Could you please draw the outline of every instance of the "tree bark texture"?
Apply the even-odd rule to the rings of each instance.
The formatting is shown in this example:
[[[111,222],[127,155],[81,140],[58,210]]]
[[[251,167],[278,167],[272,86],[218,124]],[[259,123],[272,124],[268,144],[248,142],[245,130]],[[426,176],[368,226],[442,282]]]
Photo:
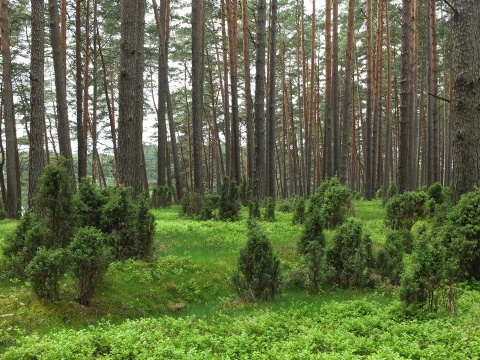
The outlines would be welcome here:
[[[452,31],[453,53],[453,87],[452,110],[453,130],[454,198],[457,202],[461,195],[469,191],[473,190],[474,186],[480,186],[480,60],[480,3],[476,0],[451,1],[456,12],[453,16]]]
[[[32,31],[31,38],[31,64],[30,75],[31,83],[30,106],[30,129],[29,144],[30,148],[29,155],[29,179],[28,202],[29,209],[33,207],[33,199],[37,192],[39,180],[45,166],[45,154],[44,139],[45,133],[44,118],[45,114],[44,95],[44,47],[45,43],[44,26],[44,0],[31,0],[32,13],[31,20]]]

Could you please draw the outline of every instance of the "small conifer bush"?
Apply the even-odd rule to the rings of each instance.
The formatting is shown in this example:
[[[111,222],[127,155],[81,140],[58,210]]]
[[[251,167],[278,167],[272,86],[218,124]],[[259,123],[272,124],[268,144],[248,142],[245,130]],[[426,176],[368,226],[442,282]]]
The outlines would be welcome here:
[[[249,203],[249,219],[256,220],[256,219],[260,219],[261,215],[260,210],[260,206],[259,202],[257,198],[252,198]]]
[[[396,230],[387,235],[383,248],[379,252],[377,257],[376,266],[379,273],[383,277],[388,279],[392,285],[399,285],[402,272],[403,272],[403,260],[404,254],[410,254],[413,247],[413,237],[411,232],[407,230]]]
[[[240,204],[238,200],[238,196],[237,191],[238,191],[238,187],[235,181],[225,177],[222,186],[222,190],[219,201],[219,219],[223,221],[235,221],[239,219]]]
[[[264,201],[265,210],[264,219],[266,221],[274,222],[275,220],[275,200],[271,197],[266,197]]]
[[[386,205],[386,214],[385,221],[386,225],[395,230],[405,229],[406,230],[410,230],[415,222],[420,219],[425,219],[425,204],[428,198],[427,194],[422,191],[416,192],[408,191],[390,198]]]
[[[249,220],[248,227],[248,239],[245,247],[241,250],[238,262],[237,269],[232,278],[233,283],[237,292],[241,298],[247,301],[255,301],[270,300],[274,298],[278,290],[280,281],[279,272],[279,260],[277,256],[273,251],[272,245],[266,236],[255,222]]]
[[[305,201],[304,197],[296,196],[293,201],[293,212],[292,223],[295,225],[299,224],[303,224],[305,220]]]
[[[105,235],[98,229],[91,227],[84,227],[77,230],[74,235],[68,249],[69,253],[69,259],[70,267],[76,280],[78,294],[76,300],[83,305],[89,305],[92,297],[100,285],[106,272],[110,258],[110,251],[106,243]]]

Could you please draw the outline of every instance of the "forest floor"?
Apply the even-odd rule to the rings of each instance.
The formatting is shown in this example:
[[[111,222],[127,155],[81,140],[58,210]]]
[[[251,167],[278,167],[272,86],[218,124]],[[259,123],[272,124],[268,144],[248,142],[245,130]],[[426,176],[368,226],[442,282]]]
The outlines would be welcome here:
[[[459,298],[457,314],[406,313],[394,288],[383,286],[367,291],[331,289],[315,294],[287,285],[297,266],[296,247],[303,227],[291,224],[292,214],[276,210],[276,222],[259,222],[280,258],[284,285],[273,302],[246,303],[238,299],[230,280],[237,263],[239,252],[247,240],[246,227],[247,209],[242,210],[242,220],[235,222],[206,221],[200,222],[179,217],[179,206],[156,210],[155,260],[148,263],[133,260],[111,264],[103,284],[88,308],[74,301],[73,279],[67,277],[62,281],[60,301],[52,303],[37,300],[27,283],[0,278],[0,359],[148,359],[352,359],[357,358],[380,359],[467,359],[480,357],[480,286],[462,286],[458,288]],[[389,231],[384,224],[384,210],[379,199],[371,202],[356,201],[354,215],[362,221],[363,227],[377,246],[381,245]],[[0,223],[0,245],[6,235],[14,230],[16,222],[4,221]],[[335,232],[326,230],[327,247]]]

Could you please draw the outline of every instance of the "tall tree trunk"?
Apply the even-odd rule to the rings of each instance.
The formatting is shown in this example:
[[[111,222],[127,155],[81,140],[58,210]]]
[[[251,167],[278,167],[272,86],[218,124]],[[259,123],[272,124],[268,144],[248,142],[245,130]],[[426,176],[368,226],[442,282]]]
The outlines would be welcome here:
[[[32,0],[31,3],[32,12],[31,19],[32,32],[31,37],[31,68],[30,75],[31,83],[30,106],[30,122],[29,151],[29,175],[28,208],[34,207],[33,200],[38,190],[39,180],[45,165],[45,156],[44,137],[45,133],[44,124],[45,109],[44,98],[44,47],[45,43],[44,28],[44,0]]]
[[[240,132],[238,106],[238,81],[237,58],[238,29],[237,0],[227,0],[227,6],[229,50],[230,74],[230,78],[232,113],[230,137],[231,137],[230,144],[231,148],[230,155],[231,158],[230,163],[231,168],[230,169],[229,177],[239,183],[241,182],[240,159]]]
[[[265,61],[266,56],[265,52],[266,44],[266,0],[257,0],[256,37],[257,46],[256,51],[256,64],[255,87],[255,105],[254,118],[255,130],[254,134],[255,146],[254,172],[253,185],[253,194],[258,200],[264,197],[264,184],[263,182],[265,174],[265,107]]]
[[[453,59],[453,91],[452,106],[453,132],[454,197],[457,202],[461,195],[480,185],[480,75],[480,29],[480,3],[476,0],[451,1],[455,10],[452,25]]]
[[[203,141],[202,130],[203,100],[203,75],[204,41],[204,0],[192,0],[192,105],[193,159],[193,168],[194,178],[193,189],[195,192],[203,194],[204,189],[203,182],[202,155],[202,145]]]
[[[349,152],[349,133],[351,97],[352,87],[351,83],[352,77],[352,59],[354,35],[354,14],[355,0],[349,0],[347,33],[347,44],[345,58],[345,77],[342,116],[342,132],[341,162],[340,166],[339,179],[342,184],[346,184],[347,180],[347,172]],[[351,167],[355,166],[353,163]]]
[[[326,75],[325,94],[325,120],[324,143],[324,170],[323,172],[325,177],[332,177],[334,174],[334,144],[333,146],[334,138],[333,109],[332,98],[333,100],[332,91],[332,61],[331,26],[332,0],[326,0],[325,43],[325,59],[326,63],[325,70]]]
[[[311,45],[310,74],[309,102],[308,110],[309,108],[308,125],[309,123],[308,130],[309,138],[311,138],[311,133],[310,129],[315,122],[315,61],[315,41],[316,19],[316,4],[314,0],[312,2],[312,22]],[[320,174],[319,163],[320,157],[318,153],[320,149],[319,143],[317,146],[314,146],[316,157],[316,177],[317,182],[320,180],[318,175]],[[319,142],[319,137],[316,135],[316,141]],[[311,144],[309,140],[309,147]],[[316,126],[316,130],[318,129]]]
[[[69,124],[68,115],[68,108],[66,92],[66,67],[62,57],[61,45],[60,22],[59,8],[57,0],[49,0],[50,30],[51,41],[55,78],[55,89],[57,105],[58,129],[57,129],[60,152],[60,155],[64,156],[67,160],[67,164],[68,172],[71,178],[72,186],[72,190],[75,191],[76,185],[73,162]]]
[[[75,39],[76,79],[75,77],[76,85],[76,115],[77,137],[77,151],[78,155],[77,170],[79,180],[86,176],[87,159],[86,158],[87,149],[84,137],[83,115],[82,72],[82,57],[81,20],[81,0],[76,0],[75,11]]]
[[[410,175],[409,166],[410,163],[409,158],[410,151],[409,146],[409,129],[412,119],[410,90],[411,92],[411,71],[410,54],[411,28],[411,0],[403,0],[402,23],[402,49],[401,86],[401,92],[400,96],[401,100],[400,109],[399,130],[398,149],[398,190],[401,193],[409,189],[409,179]]]
[[[383,174],[382,169],[383,160],[382,147],[382,96],[383,74],[383,3],[381,0],[377,2],[377,28],[376,41],[375,80],[373,119],[373,139],[372,149],[373,153],[372,158],[372,172],[375,177],[374,182],[374,190],[378,189],[382,184],[382,178]]]
[[[165,42],[165,15],[166,9],[164,5],[164,0],[160,5],[160,9],[158,10],[156,0],[153,0],[154,12],[157,25],[157,30],[159,38],[158,51],[158,99],[157,122],[157,186],[164,186],[166,183],[166,152],[165,154],[166,142],[166,90],[167,69]]]
[[[276,39],[277,17],[277,0],[271,0],[270,4],[271,8],[271,14],[269,32],[269,52],[269,67],[268,65],[269,76],[267,100],[267,112],[268,116],[266,130],[266,190],[265,194],[269,197],[275,198],[276,193],[275,178],[275,129],[276,125],[275,116],[275,74],[276,52]]]
[[[0,5],[1,49],[3,61],[3,69],[2,73],[4,86],[3,93],[3,97],[5,121],[6,153],[6,163],[7,189],[6,204],[7,216],[11,218],[19,218],[21,214],[21,192],[20,175],[19,158],[17,141],[15,115],[14,112],[14,103],[12,87],[12,60],[10,48],[10,38],[8,0],[1,0]]]
[[[391,44],[390,39],[389,2],[386,0],[385,7],[386,49],[387,78],[386,110],[385,114],[386,118],[385,159],[383,181],[383,198],[385,198],[388,189],[390,185],[390,170],[392,167],[392,136],[391,107],[392,88],[391,75]]]
[[[340,104],[339,95],[339,45],[338,22],[339,18],[338,9],[339,5],[337,0],[333,0],[332,3],[332,95],[332,111],[333,133],[333,175],[337,176],[339,175],[341,147],[340,123],[339,112],[339,102]]]
[[[245,93],[246,129],[247,137],[246,150],[247,148],[247,179],[253,179],[254,150],[254,137],[253,114],[253,103],[251,91],[250,60],[249,44],[248,15],[247,0],[242,0],[242,23],[243,45],[243,54]]]
[[[230,133],[231,129],[230,116],[230,105],[229,100],[230,98],[228,88],[229,88],[228,73],[229,75],[228,57],[227,32],[225,23],[225,19],[227,16],[225,6],[225,0],[221,0],[221,15],[222,49],[223,69],[221,69],[221,63],[219,60],[219,75],[223,71],[223,82],[220,80],[220,85],[223,103],[224,113],[224,124],[225,146],[225,172],[228,176],[230,173],[231,163],[231,137]]]
[[[440,164],[439,155],[439,110],[437,94],[438,85],[437,80],[437,54],[436,31],[436,24],[435,1],[428,0],[426,12],[427,57],[427,84],[428,88],[427,107],[427,135],[428,151],[427,160],[428,168],[427,185],[431,185],[435,182],[440,180],[440,175],[439,168]]]
[[[372,32],[372,17],[373,19],[372,10],[372,0],[367,0],[367,16],[366,20],[367,34],[367,81],[366,104],[366,118],[365,125],[366,129],[365,133],[366,137],[364,140],[364,162],[365,170],[364,179],[365,199],[370,200],[374,197],[374,178],[375,176],[373,166],[373,128],[372,117],[373,89],[374,67],[373,69],[374,60],[373,55]]]
[[[119,183],[124,186],[132,187],[134,198],[144,192],[145,188],[144,178],[145,170],[145,161],[143,153],[142,133],[143,129],[143,86],[144,52],[145,0],[122,0],[121,7],[121,42],[120,65],[119,92],[118,148],[118,169]]]

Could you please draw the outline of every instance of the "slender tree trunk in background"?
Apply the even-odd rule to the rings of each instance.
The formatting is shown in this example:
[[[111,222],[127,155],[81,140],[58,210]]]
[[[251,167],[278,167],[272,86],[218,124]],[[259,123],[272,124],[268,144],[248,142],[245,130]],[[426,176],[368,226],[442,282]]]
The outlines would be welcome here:
[[[144,58],[143,54],[145,17],[145,0],[122,0],[121,7],[121,42],[120,65],[119,92],[118,146],[118,171],[119,183],[124,186],[132,187],[134,198],[143,193],[145,189],[145,167],[142,138],[143,122],[143,80]]]
[[[67,164],[68,172],[71,178],[72,184],[72,190],[75,191],[76,185],[73,162],[70,133],[68,115],[68,108],[66,92],[66,68],[65,63],[62,58],[61,47],[60,18],[57,0],[49,0],[50,30],[51,41],[55,78],[55,89],[57,105],[58,129],[57,129],[60,152],[60,155],[64,156],[67,160]]]
[[[372,161],[372,172],[375,177],[374,182],[374,191],[375,191],[382,186],[383,167],[382,138],[382,109],[383,65],[383,1],[377,1],[377,23],[376,46],[375,75],[374,79],[375,81],[373,119],[373,142],[372,146],[373,150]]]
[[[31,20],[32,31],[31,36],[31,64],[30,77],[31,83],[30,106],[30,122],[29,153],[28,206],[30,210],[34,206],[33,200],[38,190],[39,180],[45,166],[45,157],[44,136],[45,132],[44,125],[45,108],[44,99],[44,47],[45,43],[44,28],[44,0],[31,0],[31,7],[32,11]]]
[[[255,146],[254,173],[252,188],[254,197],[258,199],[263,198],[264,194],[265,156],[265,70],[265,61],[266,56],[265,52],[266,44],[266,0],[257,0],[256,36],[256,41],[257,45],[256,52],[255,98],[255,103],[254,120],[255,130],[254,134]]]
[[[325,112],[324,151],[324,170],[323,172],[325,177],[332,177],[334,174],[334,152],[333,145],[334,139],[332,97],[332,61],[331,26],[332,0],[326,0],[325,43],[325,59],[326,63],[325,68],[326,77],[325,92]]]
[[[242,23],[243,45],[243,60],[245,91],[246,130],[247,136],[247,141],[246,145],[247,153],[247,171],[246,175],[247,179],[253,179],[254,147],[254,137],[253,114],[253,103],[251,91],[250,60],[249,46],[248,13],[247,0],[242,0]]]
[[[427,134],[428,146],[428,153],[427,157],[428,169],[427,185],[431,185],[435,182],[440,180],[439,140],[439,108],[437,94],[438,89],[437,70],[437,54],[436,31],[436,24],[435,1],[428,0],[426,12],[427,56],[427,91],[428,95],[427,100],[427,118],[428,130]]]
[[[316,7],[315,0],[312,0],[312,22],[311,45],[310,70],[310,84],[309,91],[308,112],[309,110],[308,119],[308,131],[309,139],[313,138],[312,137],[312,126],[315,122],[315,56],[315,41],[316,19]],[[309,141],[309,147],[313,148],[313,151],[310,151],[310,154],[315,152],[316,156],[315,160],[319,160],[318,152],[321,146],[313,144]],[[318,162],[315,162],[316,166],[316,182],[320,181],[318,174],[319,173]],[[315,136],[315,140],[319,141],[319,137]],[[308,162],[310,163],[310,155],[307,155],[309,160]]]
[[[390,184],[390,170],[392,167],[392,141],[391,102],[392,93],[391,68],[391,49],[390,36],[389,5],[388,0],[386,0],[385,7],[385,18],[386,40],[386,53],[387,75],[387,83],[386,106],[386,113],[385,111],[386,120],[385,153],[385,158],[383,178],[382,197],[385,198]]]
[[[409,190],[414,190],[418,188],[419,178],[419,160],[415,157],[419,152],[420,142],[420,136],[417,135],[421,133],[420,128],[420,123],[423,119],[419,119],[419,111],[417,111],[419,106],[418,99],[419,75],[418,77],[419,69],[419,51],[418,47],[419,41],[418,15],[419,11],[418,0],[411,0],[410,41],[410,62],[411,66],[409,98],[410,114],[410,121],[408,129],[409,144],[408,163],[409,170],[408,187]],[[419,87],[423,87],[423,82],[421,82]]]
[[[229,41],[230,81],[232,105],[232,113],[231,130],[230,134],[231,138],[230,144],[231,148],[230,157],[231,155],[229,177],[239,183],[241,182],[240,157],[240,132],[238,106],[238,72],[237,68],[238,40],[238,31],[237,0],[227,0],[228,36]]]
[[[352,79],[352,59],[354,35],[354,14],[355,0],[349,0],[347,34],[347,44],[345,58],[345,75],[342,117],[342,127],[341,132],[342,136],[341,158],[339,177],[340,182],[343,184],[347,184],[347,174],[349,151],[349,133],[351,97],[352,87],[351,81]],[[351,167],[355,167],[355,163],[352,163]]]
[[[446,140],[446,144],[445,167],[445,176],[444,182],[446,186],[450,185],[453,179],[452,167],[453,155],[453,146],[452,141],[453,137],[452,120],[452,101],[448,105],[447,127],[446,131],[447,133]],[[448,82],[449,86],[448,88],[449,94],[448,98],[451,99],[453,98],[453,70],[450,66],[449,73],[449,80]]]
[[[90,65],[90,13],[91,6],[90,5],[90,0],[87,0],[86,4],[85,19],[85,44],[84,49],[85,53],[84,58],[84,69],[83,104],[83,118],[82,133],[81,135],[84,146],[80,155],[78,156],[82,158],[81,162],[83,167],[82,172],[84,172],[86,177],[88,157],[87,152],[87,138],[90,121],[89,102],[90,97],[89,92],[90,77],[89,73]]]
[[[271,0],[271,14],[269,32],[269,48],[270,52],[269,57],[269,67],[268,65],[269,77],[267,99],[267,112],[268,116],[266,130],[266,190],[265,194],[269,197],[275,198],[276,194],[275,177],[275,133],[276,123],[275,112],[276,108],[275,95],[275,81],[276,45],[277,11],[277,0]]]
[[[202,126],[203,104],[203,80],[204,36],[204,0],[192,0],[192,118],[193,162],[193,171],[194,177],[193,190],[198,193],[203,194],[204,190],[203,181],[202,156],[202,145],[203,141]]]
[[[87,150],[85,141],[83,134],[84,134],[83,123],[83,96],[82,81],[83,83],[82,74],[82,57],[81,20],[81,0],[76,0],[75,11],[75,39],[76,79],[76,115],[77,137],[77,154],[78,152],[77,172],[79,180],[86,177],[86,169],[87,165],[86,154]]]
[[[453,55],[453,95],[452,99],[453,139],[453,159],[454,169],[453,173],[454,183],[454,200],[458,201],[461,195],[480,185],[480,75],[480,29],[480,3],[476,0],[467,0],[461,1],[457,0],[452,2],[456,12],[453,16],[452,29]]]
[[[6,154],[6,163],[7,189],[6,204],[7,216],[10,218],[19,218],[21,215],[21,192],[20,175],[19,158],[17,142],[16,127],[12,86],[12,61],[10,47],[10,38],[8,0],[0,0],[0,6],[1,48],[3,63],[2,73],[4,86],[3,95],[5,122]]]
[[[61,47],[62,59],[66,68],[67,43],[67,35],[66,37],[67,31],[67,9],[66,5],[67,1],[65,0],[61,0],[60,2],[61,22],[60,26],[61,30]]]
[[[153,0],[154,12],[157,23],[157,30],[159,38],[158,49],[158,99],[157,122],[157,186],[164,186],[166,183],[166,152],[165,154],[166,142],[166,91],[167,67],[165,47],[165,14],[166,10],[164,4],[160,3],[160,9],[158,9],[156,0]]]
[[[374,196],[374,178],[375,176],[373,166],[373,127],[372,119],[373,87],[374,70],[373,66],[374,60],[373,55],[372,32],[372,17],[373,19],[372,10],[372,0],[367,0],[367,16],[366,20],[367,34],[367,79],[366,102],[366,118],[365,127],[366,127],[364,143],[364,160],[365,172],[364,182],[365,200],[371,200]]]
[[[398,190],[401,193],[409,189],[409,163],[409,156],[410,152],[409,145],[409,129],[412,119],[410,89],[411,91],[411,71],[410,54],[411,28],[411,0],[403,0],[402,23],[402,52],[401,57],[402,62],[401,73],[400,115],[399,122],[398,157]]]
[[[101,166],[98,154],[97,144],[98,138],[97,131],[97,127],[98,93],[98,78],[97,74],[98,70],[97,42],[98,22],[98,13],[97,8],[98,0],[94,0],[93,11],[94,12],[93,19],[94,17],[93,26],[93,65],[93,95],[92,114],[92,118],[90,130],[92,142],[92,178],[95,183],[97,179],[101,187]]]
[[[339,106],[340,102],[339,97],[339,45],[338,22],[339,18],[338,9],[338,0],[333,0],[332,3],[332,61],[332,110],[333,132],[333,175],[337,176],[339,175],[341,159],[341,142],[340,125]]]
[[[305,100],[304,100],[305,88],[305,69],[306,69],[304,53],[304,0],[301,0],[299,26],[300,31],[297,31],[297,41],[296,58],[297,64],[302,64],[302,71],[297,71],[297,94],[299,125],[300,160],[300,168],[299,191],[300,195],[303,196],[306,194],[307,184],[306,186],[308,175],[307,177],[309,167],[306,163],[305,149],[307,144],[305,144],[304,139],[303,122],[304,118],[303,114],[304,104]],[[293,93],[290,94],[293,98]]]
[[[230,143],[231,139],[230,130],[231,132],[230,113],[230,98],[228,89],[229,87],[228,75],[229,73],[228,60],[228,56],[227,52],[228,48],[227,33],[225,22],[226,15],[225,4],[225,0],[221,0],[221,15],[222,47],[223,69],[223,86],[221,83],[222,94],[224,113],[224,124],[225,146],[225,154],[226,152],[225,161],[225,173],[229,176],[231,165],[230,163],[231,159],[231,145]],[[219,75],[221,72],[221,63],[219,60]]]
[[[5,211],[6,211],[7,196],[7,192],[6,188],[4,175],[5,157],[5,151],[2,140],[0,142],[0,185],[2,205]],[[0,119],[3,118],[3,97],[0,97]],[[0,120],[0,139],[3,135],[2,134],[2,123]],[[3,94],[3,85],[0,85],[0,89]]]

